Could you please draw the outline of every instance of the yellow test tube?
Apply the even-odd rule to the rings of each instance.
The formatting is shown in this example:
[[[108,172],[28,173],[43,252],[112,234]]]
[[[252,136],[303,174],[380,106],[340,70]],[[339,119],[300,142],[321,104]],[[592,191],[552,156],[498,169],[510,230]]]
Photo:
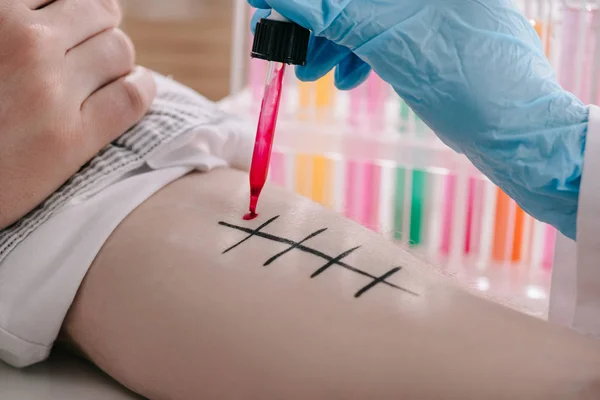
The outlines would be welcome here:
[[[311,198],[312,194],[312,164],[312,160],[310,155],[304,154],[298,154],[295,158],[295,189],[297,193],[307,198]]]
[[[312,186],[313,200],[326,206],[331,206],[331,200],[329,194],[331,186],[330,181],[332,173],[332,163],[323,155],[313,156],[313,184]],[[332,71],[317,81],[315,91],[316,91],[315,100],[316,116],[319,121],[333,116],[335,101],[334,71]]]
[[[313,179],[312,180],[312,200],[327,207],[332,207],[331,189],[332,185],[332,162],[324,156],[320,155],[312,158],[313,165],[312,172]]]
[[[318,119],[322,119],[332,117],[334,111],[335,99],[334,72],[332,71],[316,82],[316,89],[315,106]]]

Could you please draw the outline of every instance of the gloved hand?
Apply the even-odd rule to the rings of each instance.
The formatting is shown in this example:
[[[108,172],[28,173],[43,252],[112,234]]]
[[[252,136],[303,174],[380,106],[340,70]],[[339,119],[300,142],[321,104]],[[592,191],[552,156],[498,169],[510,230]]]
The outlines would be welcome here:
[[[561,88],[543,51],[540,40],[531,25],[514,7],[510,0],[248,0],[254,7],[266,9],[272,7],[289,19],[311,30],[313,34],[306,67],[298,68],[297,75],[302,80],[314,80],[336,67],[336,84],[343,90],[363,81],[371,67],[394,88],[424,122],[451,148],[466,155],[478,168],[534,217],[552,224],[569,237],[575,238],[578,198],[589,111],[576,97]],[[266,15],[262,9],[255,17]]]

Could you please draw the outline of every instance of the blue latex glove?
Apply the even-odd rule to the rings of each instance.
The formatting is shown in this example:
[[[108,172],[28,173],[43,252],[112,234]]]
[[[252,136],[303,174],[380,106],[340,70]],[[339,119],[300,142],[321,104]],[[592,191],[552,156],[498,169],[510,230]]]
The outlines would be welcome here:
[[[451,148],[466,155],[477,167],[531,215],[556,227],[568,237],[575,238],[578,199],[589,110],[574,96],[561,88],[545,55],[536,32],[509,0],[250,0],[251,5],[265,9],[272,7],[289,19],[311,30],[313,34],[307,65],[296,72],[300,79],[311,80],[318,78],[337,66],[336,83],[342,89],[354,86],[365,78],[370,66],[389,83],[427,125]],[[262,9],[256,17],[265,15]]]

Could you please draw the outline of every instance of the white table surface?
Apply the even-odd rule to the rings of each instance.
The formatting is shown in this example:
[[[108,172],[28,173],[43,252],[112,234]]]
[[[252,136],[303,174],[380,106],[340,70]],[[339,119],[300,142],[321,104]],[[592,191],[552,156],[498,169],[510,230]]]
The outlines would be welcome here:
[[[49,361],[24,370],[16,370],[0,362],[0,400],[141,400],[141,398],[132,394],[88,363],[62,354],[55,354]]]

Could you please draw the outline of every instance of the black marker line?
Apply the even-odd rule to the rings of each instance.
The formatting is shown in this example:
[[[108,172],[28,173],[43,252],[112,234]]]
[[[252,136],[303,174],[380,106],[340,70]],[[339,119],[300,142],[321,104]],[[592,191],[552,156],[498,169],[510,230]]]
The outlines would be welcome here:
[[[355,294],[355,298],[358,298],[368,291],[373,288],[379,284],[384,283],[386,279],[390,277],[400,271],[401,269],[402,268],[398,267],[391,270],[385,274],[378,278],[377,278],[372,282],[371,283],[360,290]]]
[[[326,263],[326,264],[311,275],[311,278],[315,278],[324,272],[331,267],[335,265],[343,259],[345,258],[361,247],[362,246],[357,246],[339,255]]]
[[[263,264],[263,266],[268,266],[282,256],[297,248],[302,245],[302,244],[315,237],[328,230],[325,228],[312,233],[304,239],[302,241],[295,243],[292,245],[287,249],[276,255],[272,257]]]
[[[285,238],[262,232],[257,232],[252,235],[254,236],[280,243],[292,245],[296,244],[296,242]],[[321,258],[327,261],[333,261],[334,258],[326,254],[319,251],[303,245],[299,245],[296,249],[308,253]],[[377,279],[377,277],[373,275],[338,260],[335,264],[357,274],[373,279]],[[380,283],[414,296],[420,296],[417,293],[387,281],[381,281]],[[254,230],[224,222],[219,222],[219,225],[233,229],[250,234],[254,232]]]
[[[225,254],[233,250],[259,233],[259,231],[267,226],[279,218],[279,216],[276,216],[267,221],[254,230],[250,230],[248,233],[250,234],[246,238],[236,244],[225,250],[222,254]]]

